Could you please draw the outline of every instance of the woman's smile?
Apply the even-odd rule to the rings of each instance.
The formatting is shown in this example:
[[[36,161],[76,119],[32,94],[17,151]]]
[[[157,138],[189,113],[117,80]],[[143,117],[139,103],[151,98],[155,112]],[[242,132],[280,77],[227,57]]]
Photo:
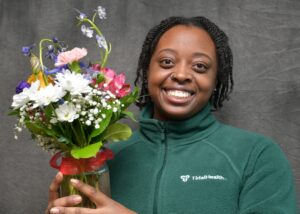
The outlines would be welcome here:
[[[167,97],[164,98],[167,99],[170,104],[179,105],[185,105],[189,103],[193,99],[193,95],[194,93],[190,91],[181,89],[171,88],[164,88],[166,89],[162,89],[162,95]]]

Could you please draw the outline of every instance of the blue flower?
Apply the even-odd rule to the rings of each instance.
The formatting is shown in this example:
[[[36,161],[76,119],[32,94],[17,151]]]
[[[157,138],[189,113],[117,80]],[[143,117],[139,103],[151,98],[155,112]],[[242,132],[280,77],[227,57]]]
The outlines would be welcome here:
[[[107,43],[104,37],[104,36],[101,35],[100,37],[97,33],[96,38],[97,42],[99,47],[102,48],[104,48],[106,51],[108,48]]]
[[[53,43],[58,43],[59,41],[57,37],[53,37],[52,39]]]
[[[88,38],[92,38],[93,36],[93,32],[94,32],[91,28],[87,27],[84,25],[81,26],[81,30],[83,34],[84,35],[88,37]]]
[[[79,16],[77,18],[81,21],[82,21],[86,18],[87,18],[86,14],[82,13],[82,12],[75,8],[74,8],[79,14]]]
[[[55,68],[51,70],[48,70],[48,69],[44,67],[44,72],[46,75],[50,75],[55,74],[62,71],[63,69],[67,69],[68,68],[67,65],[62,65],[64,66],[60,66]]]
[[[56,49],[58,53],[66,51],[67,47],[67,46],[64,42],[59,40],[57,37],[53,37],[52,40],[54,44],[54,52],[55,50]],[[48,49],[49,51],[49,47],[48,45]]]
[[[79,62],[79,66],[82,68],[87,68],[89,66],[86,66],[83,62]]]
[[[82,13],[80,13],[79,18],[81,21],[86,18],[87,18],[86,14]]]
[[[55,61],[56,61],[57,57],[57,56],[54,52],[55,50],[53,46],[54,45],[48,45],[48,50],[45,54],[45,58],[46,57]]]
[[[65,102],[64,99],[59,99],[58,102],[59,105],[61,105]]]
[[[16,86],[16,90],[15,90],[17,94],[21,93],[24,89],[25,88],[30,88],[30,84],[25,81],[20,81],[17,87]]]
[[[22,47],[22,53],[26,56],[30,56],[31,52],[31,49],[36,45],[34,44],[30,46],[26,46]]]

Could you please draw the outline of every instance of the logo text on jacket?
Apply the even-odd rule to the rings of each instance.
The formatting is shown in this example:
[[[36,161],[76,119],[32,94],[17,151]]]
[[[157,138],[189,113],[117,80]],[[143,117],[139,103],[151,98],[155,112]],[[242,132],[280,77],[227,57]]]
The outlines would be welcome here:
[[[190,175],[181,175],[180,178],[183,181],[181,182],[195,181],[212,180],[226,180],[226,178],[221,175],[196,175],[198,176]]]

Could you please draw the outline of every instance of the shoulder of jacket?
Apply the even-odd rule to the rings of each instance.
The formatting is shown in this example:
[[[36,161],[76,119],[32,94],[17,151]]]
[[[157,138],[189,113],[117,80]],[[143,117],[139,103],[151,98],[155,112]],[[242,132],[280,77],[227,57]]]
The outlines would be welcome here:
[[[221,123],[220,129],[218,130],[219,132],[218,134],[222,136],[224,140],[233,142],[235,141],[240,144],[246,143],[250,146],[257,147],[255,146],[263,147],[271,145],[276,144],[270,137],[251,131],[239,128],[224,124]]]
[[[139,131],[134,131],[131,136],[128,140],[115,142],[109,143],[107,145],[108,148],[112,150],[115,156],[119,154],[118,153],[127,148],[135,145],[135,144],[139,142],[140,138],[138,132]]]

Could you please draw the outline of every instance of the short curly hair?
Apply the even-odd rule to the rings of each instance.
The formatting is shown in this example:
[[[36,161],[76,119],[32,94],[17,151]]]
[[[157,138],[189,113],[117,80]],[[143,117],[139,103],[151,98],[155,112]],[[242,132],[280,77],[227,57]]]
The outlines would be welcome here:
[[[229,99],[229,94],[231,93],[234,84],[232,75],[233,59],[232,53],[231,49],[229,45],[228,38],[224,32],[215,24],[205,17],[200,16],[198,17],[193,17],[189,18],[183,17],[170,17],[164,20],[159,24],[153,27],[148,33],[144,41],[141,52],[139,58],[138,65],[136,73],[136,78],[134,82],[135,85],[140,87],[140,94],[139,98],[135,104],[140,108],[141,108],[151,101],[151,99],[148,94],[147,79],[147,74],[151,58],[157,45],[159,40],[163,34],[171,28],[177,25],[195,26],[205,30],[210,36],[214,43],[216,47],[217,61],[217,82],[215,90],[210,98],[210,102],[215,109],[222,108],[224,100]]]

